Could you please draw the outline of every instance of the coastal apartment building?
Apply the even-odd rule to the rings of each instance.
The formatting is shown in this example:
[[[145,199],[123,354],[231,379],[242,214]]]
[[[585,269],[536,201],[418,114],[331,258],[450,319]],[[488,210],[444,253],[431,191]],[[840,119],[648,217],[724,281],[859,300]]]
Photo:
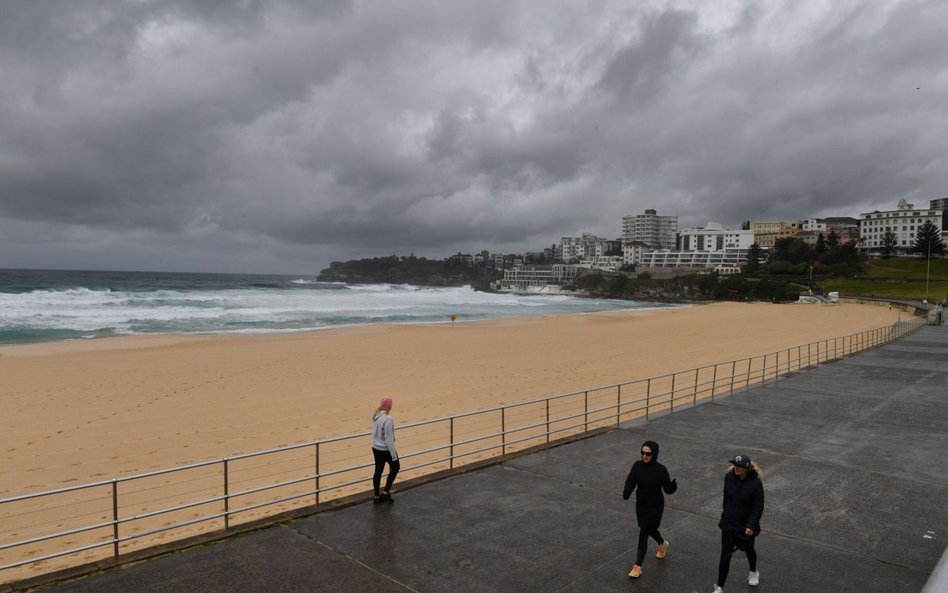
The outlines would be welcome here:
[[[678,249],[674,250],[664,249],[645,252],[639,258],[639,265],[654,268],[694,268],[705,269],[709,268],[732,269],[746,262],[749,250],[754,241],[754,233],[749,230],[736,230],[724,229],[719,223],[709,222],[705,227],[681,230],[678,242]]]
[[[608,239],[598,237],[588,232],[584,232],[581,237],[562,237],[560,243],[560,258],[563,263],[574,263],[581,260],[605,256],[612,248],[616,242]]]
[[[877,253],[881,250],[883,237],[887,231],[893,232],[896,240],[895,250],[899,253],[907,253],[912,249],[918,230],[926,221],[930,221],[946,235],[946,226],[943,209],[927,208],[917,209],[914,205],[903,199],[898,202],[896,210],[884,211],[878,211],[860,214],[859,234],[863,241],[858,247],[870,254]]]
[[[705,227],[688,229],[681,231],[678,242],[678,251],[704,251],[711,252],[732,249],[749,249],[754,242],[755,237],[752,230],[734,230],[724,229],[719,223],[709,222]]]
[[[717,251],[686,251],[656,250],[645,253],[640,260],[639,264],[644,267],[659,268],[666,268],[723,269],[732,270],[742,265],[747,261],[748,249],[726,249]]]
[[[622,243],[640,242],[653,249],[674,249],[676,244],[676,238],[678,230],[678,216],[658,216],[656,209],[645,209],[644,214],[624,216],[622,220]]]
[[[576,279],[579,266],[570,264],[554,264],[550,265],[530,265],[504,269],[504,277],[497,285],[498,290],[509,292],[535,292],[539,289],[551,285],[572,284]]]

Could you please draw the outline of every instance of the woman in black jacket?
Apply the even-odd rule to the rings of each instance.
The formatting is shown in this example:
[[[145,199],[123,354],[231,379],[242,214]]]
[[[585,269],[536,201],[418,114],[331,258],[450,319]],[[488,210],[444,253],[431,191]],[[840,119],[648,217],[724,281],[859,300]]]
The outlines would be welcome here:
[[[640,448],[641,459],[634,463],[626,479],[623,494],[623,499],[628,500],[633,490],[638,489],[636,496],[636,515],[639,527],[637,558],[629,573],[630,577],[637,578],[642,574],[641,566],[646,553],[648,537],[652,537],[659,545],[656,558],[664,558],[669,542],[662,537],[658,529],[661,523],[664,507],[664,492],[672,495],[677,489],[677,481],[669,479],[669,474],[665,466],[657,462],[659,446],[655,441],[645,441]]]
[[[732,466],[725,476],[724,486],[723,509],[719,525],[722,535],[722,543],[717,582],[712,593],[722,593],[729,570],[730,560],[735,550],[744,551],[748,559],[750,572],[748,578],[748,585],[757,586],[759,582],[759,574],[757,570],[757,556],[754,546],[755,538],[760,532],[760,521],[764,508],[764,489],[760,478],[761,472],[757,465],[746,455],[740,454],[730,460]]]

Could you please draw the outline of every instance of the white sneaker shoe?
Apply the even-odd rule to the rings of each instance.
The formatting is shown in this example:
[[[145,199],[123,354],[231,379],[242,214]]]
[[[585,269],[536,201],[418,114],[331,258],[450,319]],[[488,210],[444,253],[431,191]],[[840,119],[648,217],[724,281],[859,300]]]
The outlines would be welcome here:
[[[723,593],[723,589],[720,587],[721,586],[715,585],[713,590],[712,593]]]
[[[748,581],[749,586],[759,586],[759,571],[749,572]]]

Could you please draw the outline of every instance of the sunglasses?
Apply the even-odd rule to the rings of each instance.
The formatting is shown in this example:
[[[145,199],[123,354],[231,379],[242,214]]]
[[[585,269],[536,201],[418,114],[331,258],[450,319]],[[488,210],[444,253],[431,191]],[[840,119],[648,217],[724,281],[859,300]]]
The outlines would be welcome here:
[[[641,451],[641,455],[644,456],[652,456],[652,452],[650,451]]]

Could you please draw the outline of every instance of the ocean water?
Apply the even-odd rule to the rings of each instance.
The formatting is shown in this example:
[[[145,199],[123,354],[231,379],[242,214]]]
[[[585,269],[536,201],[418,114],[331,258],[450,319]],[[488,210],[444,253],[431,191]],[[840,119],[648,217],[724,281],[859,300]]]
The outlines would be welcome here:
[[[460,321],[518,316],[666,307],[660,303],[581,298],[563,295],[518,295],[477,292],[468,287],[420,287],[405,285],[352,285],[317,282],[313,277],[297,276],[34,270],[0,270],[0,343],[12,343],[95,338],[122,335],[173,333],[263,333],[299,331],[354,324],[379,323],[449,323],[452,313]]]

